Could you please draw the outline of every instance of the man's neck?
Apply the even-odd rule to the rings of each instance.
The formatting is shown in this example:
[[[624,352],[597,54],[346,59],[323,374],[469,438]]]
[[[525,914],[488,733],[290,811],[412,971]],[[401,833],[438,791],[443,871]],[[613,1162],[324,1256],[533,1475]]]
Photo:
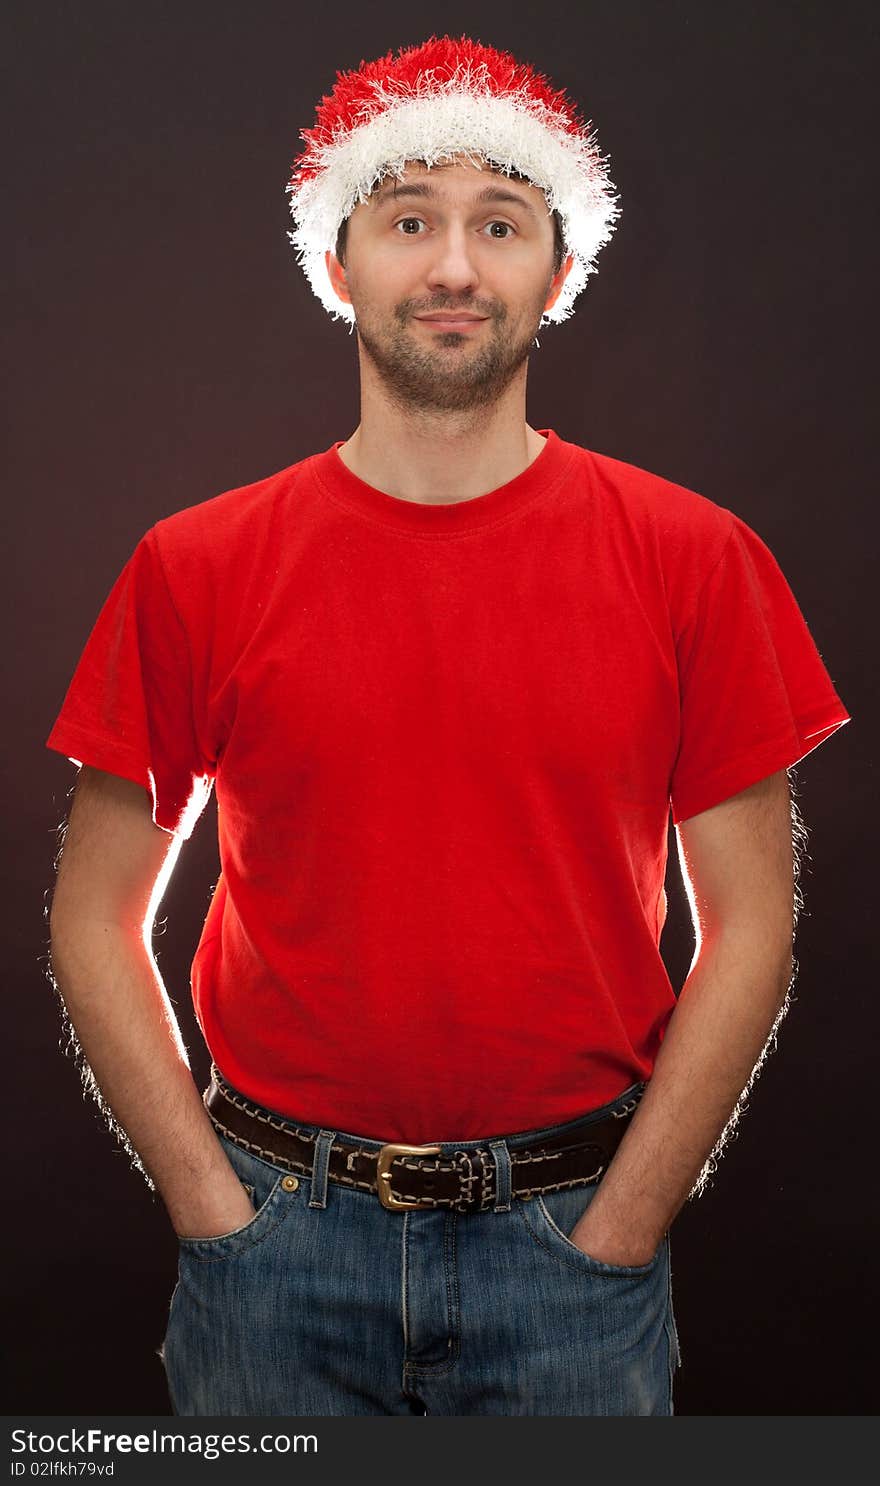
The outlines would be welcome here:
[[[428,422],[394,418],[390,427],[386,420],[365,418],[363,410],[360,424],[337,452],[345,465],[364,482],[388,494],[426,504],[449,504],[477,497],[510,482],[535,460],[547,442],[519,414],[515,420],[500,411],[480,410],[480,416]]]

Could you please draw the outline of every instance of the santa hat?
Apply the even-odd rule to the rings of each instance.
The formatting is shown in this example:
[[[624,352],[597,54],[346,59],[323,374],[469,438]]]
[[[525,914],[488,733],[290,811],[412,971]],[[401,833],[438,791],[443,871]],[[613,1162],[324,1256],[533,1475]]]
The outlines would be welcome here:
[[[620,212],[607,169],[607,160],[599,153],[591,125],[582,121],[570,99],[527,64],[520,64],[512,55],[470,40],[432,37],[426,43],[391,53],[348,73],[338,72],[334,90],[320,100],[314,127],[300,131],[306,147],[295,161],[288,189],[295,230],[288,234],[312,289],[330,313],[354,323],[354,310],[336,296],[327,272],[325,252],[334,250],[340,225],[389,173],[401,180],[407,161],[418,160],[428,165],[464,154],[475,166],[485,161],[506,173],[517,172],[544,192],[549,212],[559,212],[566,251],[574,260],[558,299],[541,322],[561,322],[572,313],[573,302],[594,270],[597,251],[608,241]]]

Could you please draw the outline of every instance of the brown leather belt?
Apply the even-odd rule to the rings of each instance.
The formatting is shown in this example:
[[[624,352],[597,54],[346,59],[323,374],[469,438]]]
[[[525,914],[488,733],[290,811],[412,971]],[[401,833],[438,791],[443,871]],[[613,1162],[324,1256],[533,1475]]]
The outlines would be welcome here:
[[[332,1181],[376,1194],[388,1209],[449,1208],[462,1213],[488,1210],[494,1205],[498,1191],[496,1162],[491,1146],[496,1138],[485,1138],[486,1144],[443,1153],[438,1145],[411,1146],[400,1143],[359,1143],[333,1133],[327,1176]],[[508,1145],[511,1164],[511,1198],[528,1199],[539,1193],[598,1182],[611,1161],[646,1086],[634,1084],[620,1110],[570,1123],[566,1131],[522,1145]],[[215,1127],[237,1145],[272,1163],[308,1176],[313,1174],[317,1131],[305,1130],[249,1101],[212,1069],[212,1080],[202,1099]]]

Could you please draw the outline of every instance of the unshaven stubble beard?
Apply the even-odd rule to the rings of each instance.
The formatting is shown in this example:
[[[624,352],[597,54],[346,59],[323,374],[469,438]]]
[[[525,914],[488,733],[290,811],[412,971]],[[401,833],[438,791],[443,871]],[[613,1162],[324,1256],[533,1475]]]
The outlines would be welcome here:
[[[489,323],[475,332],[448,332],[423,330],[413,325],[413,304],[406,302],[398,308],[386,334],[375,332],[369,312],[363,308],[355,323],[359,339],[391,399],[398,405],[410,411],[443,412],[467,411],[494,403],[507,388],[530,354],[546,299],[545,293],[513,341],[506,336],[507,310],[493,315]],[[465,341],[482,337],[482,345],[465,345]],[[421,335],[426,344],[418,344]]]

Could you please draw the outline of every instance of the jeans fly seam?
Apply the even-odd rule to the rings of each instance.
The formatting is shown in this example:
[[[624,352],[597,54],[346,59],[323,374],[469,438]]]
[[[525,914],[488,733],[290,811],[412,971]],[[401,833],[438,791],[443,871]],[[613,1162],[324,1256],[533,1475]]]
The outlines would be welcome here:
[[[458,1359],[460,1352],[460,1298],[456,1257],[457,1224],[459,1220],[454,1213],[448,1213],[446,1217],[444,1239],[444,1247],[450,1350],[449,1365],[452,1366]]]
[[[401,1296],[404,1351],[404,1377],[405,1379],[406,1357],[409,1339],[409,1332],[407,1314],[408,1299],[407,1284],[408,1236],[408,1213],[404,1213],[402,1237],[401,1261]]]
[[[405,1342],[403,1388],[405,1393],[407,1374],[422,1372],[432,1376],[437,1376],[450,1371],[459,1361],[461,1352],[460,1331],[460,1296],[457,1281],[457,1270],[455,1264],[455,1237],[456,1213],[448,1213],[446,1219],[443,1242],[447,1312],[448,1338],[450,1343],[449,1356],[442,1361],[422,1363],[408,1360],[405,1355],[408,1344],[408,1333],[406,1323],[406,1310],[404,1306],[404,1336]],[[403,1285],[405,1294],[407,1220],[409,1215],[404,1214],[404,1272]]]

